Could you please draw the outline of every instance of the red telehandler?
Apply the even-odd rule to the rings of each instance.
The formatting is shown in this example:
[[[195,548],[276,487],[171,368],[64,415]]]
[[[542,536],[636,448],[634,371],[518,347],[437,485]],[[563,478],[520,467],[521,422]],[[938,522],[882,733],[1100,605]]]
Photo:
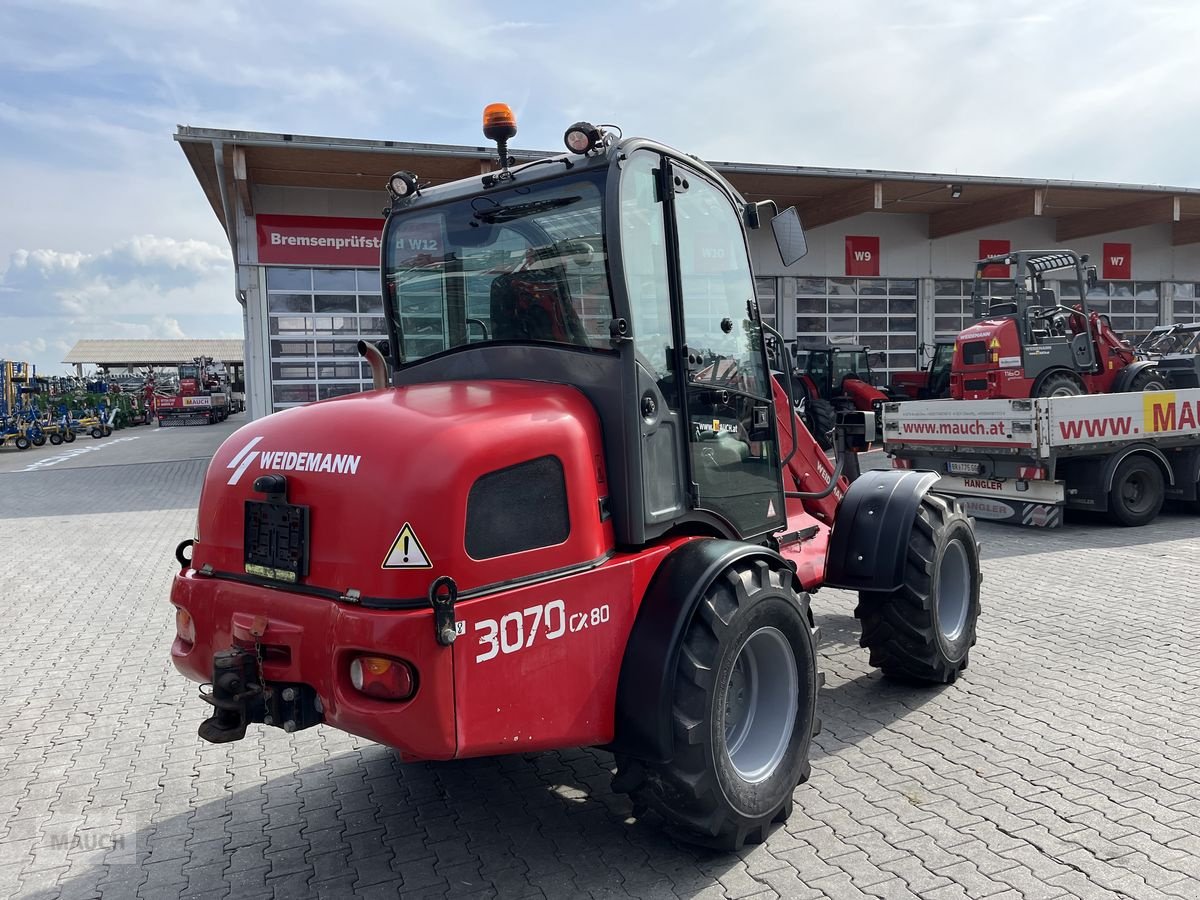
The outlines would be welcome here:
[[[408,760],[446,759],[589,746],[611,749],[618,765],[614,785],[689,840],[731,849],[758,840],[790,814],[794,787],[807,779],[820,680],[809,593],[825,586],[855,590],[870,662],[896,678],[948,684],[966,667],[980,605],[978,549],[971,521],[948,499],[929,493],[934,473],[882,470],[849,481],[853,457],[845,450],[831,463],[796,418],[789,378],[774,379],[768,353],[784,354],[783,339],[762,322],[755,299],[746,230],[771,226],[786,265],[804,255],[804,237],[796,211],[746,201],[710,166],[668,147],[578,123],[565,133],[569,153],[514,168],[506,150],[517,124],[506,106],[486,109],[484,135],[498,143],[499,171],[432,188],[407,171],[392,176],[381,258],[389,337],[381,346],[359,345],[375,374],[375,390],[269,415],[240,429],[216,452],[203,485],[196,537],[177,548],[175,664],[213,708],[199,735],[212,743],[239,740],[253,722],[295,731],[322,723],[394,747]],[[861,413],[841,431],[845,446],[869,441],[873,416]]]

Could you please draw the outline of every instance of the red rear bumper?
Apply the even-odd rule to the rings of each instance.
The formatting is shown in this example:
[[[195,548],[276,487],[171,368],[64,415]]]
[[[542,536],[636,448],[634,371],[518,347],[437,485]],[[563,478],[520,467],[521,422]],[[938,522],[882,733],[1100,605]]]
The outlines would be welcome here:
[[[376,742],[395,747],[410,759],[449,759],[456,755],[453,654],[435,641],[432,611],[377,611],[344,606],[333,601],[274,589],[204,577],[189,569],[174,578],[171,603],[186,610],[195,619],[196,643],[189,645],[176,637],[170,653],[178,671],[198,683],[212,680],[212,655],[233,645],[234,629],[245,633],[260,616],[268,623],[262,639],[265,679],[270,682],[297,682],[312,686],[321,702],[325,723]],[[408,701],[392,702],[373,699],[353,689],[348,672],[355,655],[374,652],[409,661],[417,675],[416,693]]]

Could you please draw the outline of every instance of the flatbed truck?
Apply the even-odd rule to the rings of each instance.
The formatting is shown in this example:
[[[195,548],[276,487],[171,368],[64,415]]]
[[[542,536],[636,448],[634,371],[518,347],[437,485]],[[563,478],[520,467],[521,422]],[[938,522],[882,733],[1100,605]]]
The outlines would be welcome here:
[[[895,468],[932,470],[940,476],[934,490],[955,496],[975,518],[1043,527],[1061,526],[1064,508],[1106,512],[1120,524],[1138,527],[1156,518],[1166,500],[1178,501],[1200,514],[1200,389],[1095,395],[970,401],[940,400],[884,404],[882,419],[883,445]]]

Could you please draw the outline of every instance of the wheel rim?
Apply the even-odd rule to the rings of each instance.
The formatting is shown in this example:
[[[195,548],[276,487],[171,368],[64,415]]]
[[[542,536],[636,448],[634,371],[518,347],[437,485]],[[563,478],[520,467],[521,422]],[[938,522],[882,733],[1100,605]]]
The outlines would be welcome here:
[[[965,548],[960,540],[956,539],[947,544],[940,564],[937,586],[937,617],[939,629],[943,637],[949,641],[957,640],[965,630],[971,601],[971,571]]]
[[[780,630],[767,626],[756,631],[742,644],[725,688],[725,745],[732,767],[741,779],[749,783],[761,783],[773,773],[786,753],[795,723],[799,694],[798,671],[791,645]]]
[[[1126,509],[1135,514],[1142,514],[1149,510],[1151,503],[1151,492],[1149,488],[1149,479],[1145,472],[1136,471],[1129,474],[1122,484],[1120,494]]]
[[[1061,385],[1053,390],[1050,395],[1052,397],[1077,396],[1077,392],[1071,385]]]

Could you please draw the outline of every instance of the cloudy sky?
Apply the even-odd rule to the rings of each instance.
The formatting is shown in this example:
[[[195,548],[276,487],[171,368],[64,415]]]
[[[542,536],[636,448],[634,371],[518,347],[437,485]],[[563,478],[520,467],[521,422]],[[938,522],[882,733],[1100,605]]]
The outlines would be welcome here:
[[[461,0],[237,2],[165,3],[160,0],[3,0],[0,4],[0,358],[28,359],[52,374],[75,339],[86,337],[240,337],[227,242],[171,135],[177,124],[364,138],[479,144],[479,114],[484,104],[502,99],[515,107],[522,128],[514,144],[537,149],[558,148],[564,126],[581,118],[621,124],[625,133],[655,137],[710,159],[1200,186],[1194,150],[1198,135],[1195,35],[1200,33],[1200,5],[1188,0],[1119,3],[1114,0],[839,0],[654,0],[579,4],[533,0],[509,5]]]

